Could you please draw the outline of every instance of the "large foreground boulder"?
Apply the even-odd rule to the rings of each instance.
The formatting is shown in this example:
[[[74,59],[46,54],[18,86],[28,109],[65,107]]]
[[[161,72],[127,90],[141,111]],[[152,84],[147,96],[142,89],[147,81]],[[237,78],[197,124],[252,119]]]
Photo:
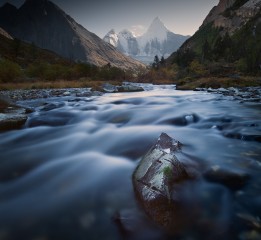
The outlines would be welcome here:
[[[133,174],[133,185],[138,201],[150,218],[169,232],[173,232],[182,228],[183,224],[181,213],[181,204],[179,201],[178,196],[175,196],[175,188],[184,181],[189,179],[189,176],[182,163],[177,158],[174,154],[181,151],[181,143],[169,137],[166,133],[162,133],[155,144],[143,158]]]

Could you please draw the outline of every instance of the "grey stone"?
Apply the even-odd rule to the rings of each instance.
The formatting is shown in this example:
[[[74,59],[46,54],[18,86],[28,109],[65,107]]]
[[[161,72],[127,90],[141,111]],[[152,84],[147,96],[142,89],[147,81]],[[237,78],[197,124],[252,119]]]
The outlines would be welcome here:
[[[118,91],[121,92],[140,92],[145,90],[141,87],[134,84],[129,83],[125,84],[127,83],[123,84],[122,86],[118,87],[117,88]]]
[[[67,91],[63,93],[63,96],[70,96],[72,94],[68,91]]]
[[[137,199],[149,217],[154,221],[165,228],[168,231],[173,231],[172,226],[175,225],[178,229],[182,224],[179,220],[180,211],[178,198],[175,195],[175,187],[182,182],[189,179],[189,176],[182,163],[178,159],[174,154],[181,151],[181,143],[169,137],[166,133],[162,133],[155,144],[142,159],[133,174],[133,186]]]
[[[1,115],[3,114],[0,114],[0,131],[5,131],[19,129],[24,126],[25,123],[27,119],[27,116],[23,115],[18,115],[8,116],[6,113],[4,117],[2,116]]]
[[[118,92],[118,91],[117,87],[109,83],[104,83],[102,86],[103,90],[108,93]]]
[[[227,187],[232,190],[238,190],[244,187],[247,183],[250,178],[250,176],[246,173],[240,172],[236,172],[229,170],[224,169],[219,167],[213,167],[209,169],[204,173],[205,180],[206,178],[208,181],[218,183],[223,185]]]
[[[21,128],[25,123],[27,119],[26,113],[26,109],[22,108],[11,103],[5,100],[1,99],[0,100],[0,132],[7,131]]]

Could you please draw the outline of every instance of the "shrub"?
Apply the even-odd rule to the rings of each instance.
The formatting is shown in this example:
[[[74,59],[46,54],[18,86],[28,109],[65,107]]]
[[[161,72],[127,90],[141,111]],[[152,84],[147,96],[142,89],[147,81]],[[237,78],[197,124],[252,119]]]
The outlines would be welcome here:
[[[194,60],[190,63],[189,70],[193,75],[200,76],[204,76],[207,72],[207,71],[204,65],[200,63],[199,62],[198,60]]]
[[[26,70],[26,74],[28,77],[41,79],[44,80],[48,80],[65,79],[69,79],[71,78],[73,74],[72,71],[69,66],[65,66],[60,64],[54,64],[42,63],[38,64],[34,63],[34,64],[29,65],[27,69]]]
[[[244,58],[240,58],[236,63],[236,69],[241,72],[247,72],[248,68],[247,60]]]
[[[19,65],[11,61],[7,60],[0,60],[0,81],[3,82],[10,82],[15,80],[23,75],[22,71]]]

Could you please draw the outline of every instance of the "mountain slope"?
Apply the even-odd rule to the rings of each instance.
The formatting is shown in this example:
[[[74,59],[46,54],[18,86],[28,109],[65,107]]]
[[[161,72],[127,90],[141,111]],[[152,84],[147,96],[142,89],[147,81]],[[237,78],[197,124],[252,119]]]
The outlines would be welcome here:
[[[31,64],[41,64],[39,63],[56,64],[67,65],[72,64],[68,60],[62,57],[51,51],[39,48],[32,44],[27,43],[22,41],[18,39],[13,39],[4,29],[0,28],[0,61],[8,60],[16,63],[20,65],[22,69],[27,68]]]
[[[72,60],[90,63],[99,66],[107,65],[109,63],[113,66],[129,69],[135,69],[143,66],[142,64],[122,54],[109,44],[105,43],[97,36],[87,30],[77,23],[61,9],[58,6],[47,0],[28,0],[18,9],[9,4],[6,4],[0,8],[0,26],[7,30],[11,35],[22,40],[36,45],[44,49],[48,49],[57,53],[62,56]]]
[[[5,29],[0,28],[0,35],[1,35],[9,39],[13,39],[11,35],[4,30]]]
[[[124,79],[132,80],[134,76],[132,71],[127,71],[118,68],[105,66],[103,67],[99,67],[85,63],[78,63],[70,61],[67,59],[63,58],[55,53],[38,47],[33,44],[26,43],[18,39],[13,39],[6,35],[6,31],[0,29],[0,88],[20,88],[43,87],[47,88],[54,87],[85,87],[87,86],[96,88],[99,84],[98,81],[121,81]]]
[[[114,30],[109,31],[104,38],[104,42],[105,41],[111,44],[119,50],[126,55],[128,55],[140,60],[142,59],[145,62],[152,62],[156,54],[157,55],[167,57],[173,52],[178,49],[185,40],[188,39],[188,36],[179,35],[172,32],[167,29],[161,20],[157,16],[153,21],[146,32],[140,37],[135,37],[129,30],[124,30],[117,34]]]
[[[117,47],[118,41],[118,36],[114,29],[111,29],[105,36],[103,39],[105,42],[109,43],[115,47]]]
[[[202,63],[206,63],[206,61],[223,63],[230,63],[233,68],[245,72],[256,72],[260,71],[261,57],[261,0],[220,0],[219,4],[212,9],[197,32],[181,46],[181,48],[169,58],[168,62],[175,62],[183,66],[188,66],[195,58]]]

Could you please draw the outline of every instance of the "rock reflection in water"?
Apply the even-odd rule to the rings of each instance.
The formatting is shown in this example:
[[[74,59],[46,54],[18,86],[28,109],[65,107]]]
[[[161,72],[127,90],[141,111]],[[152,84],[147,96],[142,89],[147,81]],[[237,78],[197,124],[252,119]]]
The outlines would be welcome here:
[[[206,228],[213,229],[211,240],[221,236],[225,239],[245,239],[249,236],[260,236],[261,199],[259,195],[261,190],[260,163],[261,150],[259,139],[261,122],[260,103],[240,103],[225,96],[201,92],[177,91],[171,88],[148,85],[148,91],[140,93],[127,93],[107,94],[95,98],[71,96],[23,101],[18,103],[36,109],[30,114],[25,129],[0,134],[0,240],[23,239],[144,239],[203,239],[204,232],[196,222],[201,222]],[[132,188],[131,176],[141,157],[148,151],[161,132],[166,132],[183,143],[181,162],[187,167],[188,171],[198,177],[199,181],[195,183],[185,183],[177,190],[181,199],[186,207],[183,212],[188,221],[188,228],[179,236],[169,236],[160,228],[154,225],[137,205]],[[247,176],[242,185],[233,189],[224,182],[224,178],[217,175],[227,170]],[[208,176],[210,169],[222,171],[215,175]],[[250,140],[238,137],[238,133],[244,136],[256,136]],[[213,225],[212,218],[219,223]]]

